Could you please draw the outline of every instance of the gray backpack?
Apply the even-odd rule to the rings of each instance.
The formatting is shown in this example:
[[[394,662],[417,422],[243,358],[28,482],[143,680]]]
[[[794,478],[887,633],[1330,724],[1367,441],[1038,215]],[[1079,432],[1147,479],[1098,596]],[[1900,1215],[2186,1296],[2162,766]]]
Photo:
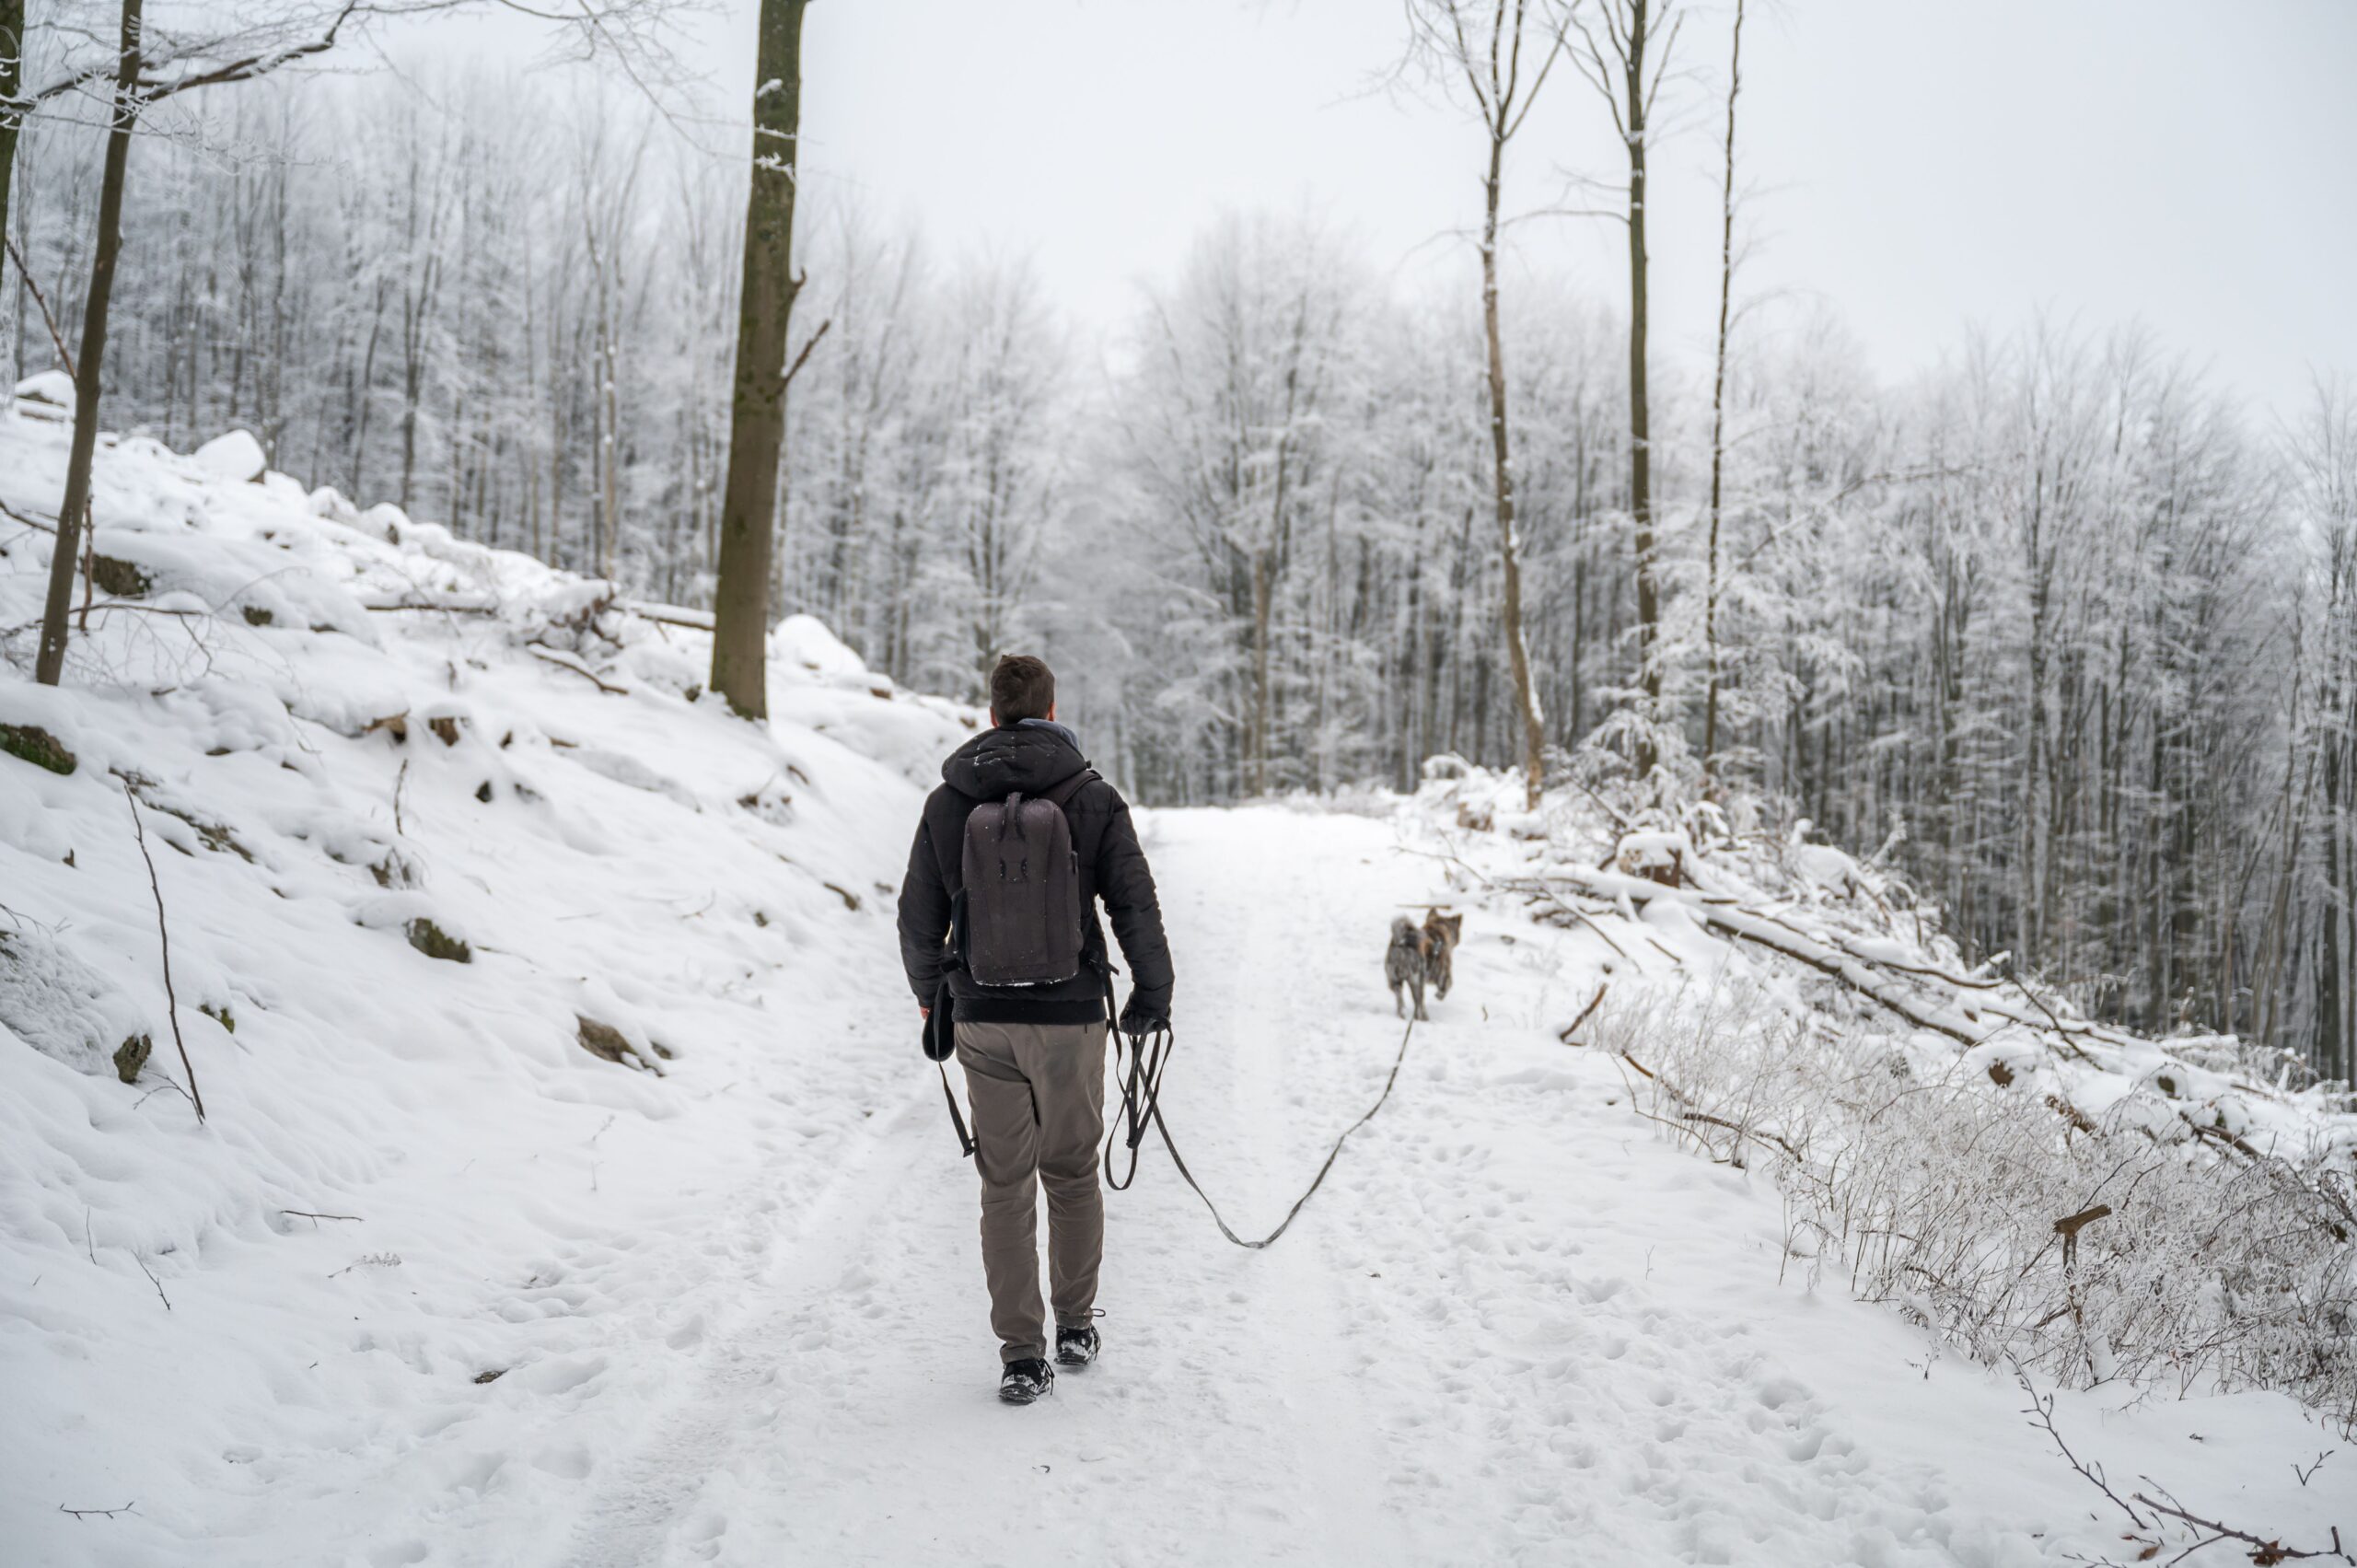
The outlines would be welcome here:
[[[1009,795],[1003,802],[980,804],[969,814],[964,830],[959,946],[966,970],[976,982],[993,986],[1029,986],[1066,981],[1080,973],[1084,926],[1078,864],[1065,807],[1071,799],[1097,773],[1086,768],[1041,796]]]

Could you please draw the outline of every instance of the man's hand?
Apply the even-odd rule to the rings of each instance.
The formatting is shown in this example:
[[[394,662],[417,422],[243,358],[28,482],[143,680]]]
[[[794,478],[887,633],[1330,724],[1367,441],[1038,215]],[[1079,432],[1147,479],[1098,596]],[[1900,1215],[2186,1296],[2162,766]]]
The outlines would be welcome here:
[[[921,1018],[929,1022],[931,1007],[924,1005],[920,1005]]]
[[[1122,1034],[1134,1038],[1170,1028],[1167,1000],[1143,997],[1134,990],[1123,1008],[1118,1025]]]

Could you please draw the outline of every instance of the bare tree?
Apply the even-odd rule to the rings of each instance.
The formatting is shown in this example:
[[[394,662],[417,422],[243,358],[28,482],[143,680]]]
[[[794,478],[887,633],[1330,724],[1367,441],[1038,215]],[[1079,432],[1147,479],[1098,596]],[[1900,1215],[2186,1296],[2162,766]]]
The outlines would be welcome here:
[[[62,676],[81,528],[87,508],[98,426],[100,379],[108,315],[121,244],[121,221],[129,148],[141,101],[139,89],[142,0],[123,0],[112,108],[102,179],[99,224],[75,372],[75,411],[65,487],[59,515],[36,665],[36,680],[56,686]]]
[[[1736,0],[1730,52],[1722,209],[1721,283],[1713,384],[1711,462],[1704,610],[1705,700],[1701,761],[1706,777],[1716,779],[1718,730],[1724,671],[1720,633],[1720,612],[1723,589],[1721,548],[1725,445],[1725,399],[1733,287],[1736,268],[1735,230],[1737,203],[1736,183],[1736,111],[1741,82],[1741,45],[1745,0]]]
[[[1476,0],[1407,0],[1411,57],[1449,87],[1460,75],[1483,123],[1488,144],[1480,253],[1488,373],[1493,497],[1502,555],[1504,631],[1523,734],[1527,801],[1535,808],[1544,783],[1543,716],[1532,675],[1523,617],[1523,588],[1499,304],[1497,253],[1505,152],[1566,48],[1567,13],[1542,0],[1539,17],[1531,19],[1529,0],[1493,0],[1485,8]],[[1538,61],[1526,80],[1524,53],[1527,23]]]
[[[765,671],[771,564],[774,545],[778,475],[791,371],[785,363],[791,311],[803,279],[792,272],[792,233],[798,179],[801,26],[807,0],[761,0],[749,184],[744,246],[728,464],[723,498],[711,684],[740,715],[766,717]]]
[[[16,145],[26,106],[19,98],[23,84],[25,15],[24,0],[0,0],[0,237],[7,234],[10,212],[9,203]]]
[[[113,85],[96,240],[77,356],[75,415],[36,664],[36,680],[54,686],[62,679],[73,582],[89,497],[108,315],[122,242],[122,213],[131,138],[145,106],[186,90],[253,79],[290,63],[333,49],[339,30],[358,7],[358,0],[345,0],[316,34],[295,36],[279,28],[196,42],[166,40],[151,50],[145,28],[142,0],[122,0],[120,43],[108,65],[75,70],[34,96],[35,102],[54,98],[107,75]],[[14,157],[14,119],[1,151]],[[19,115],[26,102],[20,95],[10,108]]]
[[[1684,18],[1676,0],[1596,0],[1603,37],[1574,13],[1573,19],[1585,48],[1573,51],[1573,63],[1604,99],[1626,149],[1629,164],[1626,220],[1631,290],[1629,352],[1631,454],[1630,503],[1633,526],[1641,690],[1645,706],[1634,759],[1639,773],[1650,773],[1659,753],[1652,733],[1660,721],[1661,672],[1657,655],[1661,617],[1653,500],[1648,366],[1647,152],[1657,100]]]

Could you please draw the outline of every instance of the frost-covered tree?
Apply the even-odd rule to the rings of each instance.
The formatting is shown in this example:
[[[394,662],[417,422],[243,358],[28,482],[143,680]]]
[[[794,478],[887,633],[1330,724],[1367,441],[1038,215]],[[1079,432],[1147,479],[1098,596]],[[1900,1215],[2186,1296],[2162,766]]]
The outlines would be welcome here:
[[[1544,782],[1544,720],[1533,676],[1523,609],[1522,554],[1510,426],[1510,405],[1500,314],[1498,263],[1506,153],[1566,51],[1567,13],[1552,0],[1410,0],[1411,59],[1453,94],[1461,87],[1480,119],[1486,143],[1482,215],[1479,244],[1492,467],[1492,490],[1500,548],[1503,628],[1522,726],[1527,799],[1535,808]]]

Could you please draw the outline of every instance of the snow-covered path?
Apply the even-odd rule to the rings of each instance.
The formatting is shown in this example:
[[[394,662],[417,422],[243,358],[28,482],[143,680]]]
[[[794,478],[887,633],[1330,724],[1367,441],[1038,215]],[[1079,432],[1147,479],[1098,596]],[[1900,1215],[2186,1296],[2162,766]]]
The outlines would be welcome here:
[[[1305,1231],[1266,1255],[1228,1247],[1156,1151],[1131,1191],[1109,1195],[1104,1361],[1062,1379],[1056,1399],[1024,1411],[995,1400],[996,1348],[983,1318],[971,1169],[958,1158],[935,1082],[911,1060],[907,1094],[794,1231],[742,1320],[716,1342],[702,1381],[683,1388],[620,1473],[592,1487],[574,1536],[549,1543],[549,1563],[739,1562],[913,1562],[950,1553],[974,1562],[1427,1562],[1387,1504],[1390,1459],[1348,1350],[1347,1304],[1329,1261]],[[1158,814],[1146,826],[1182,977],[1185,1053],[1168,1079],[1165,1105],[1202,1172],[1242,1219],[1278,1214],[1333,1136],[1373,1096],[1399,1038],[1386,996],[1371,980],[1389,903],[1426,890],[1422,870],[1391,854],[1389,829],[1361,819],[1271,814]],[[1245,819],[1265,842],[1238,842]]]
[[[581,1477],[577,1509],[532,1533],[542,1563],[1025,1562],[2029,1562],[2058,1550],[2050,1527],[2088,1518],[2079,1484],[2022,1424],[2018,1389],[1949,1361],[1887,1312],[1779,1283],[1773,1198],[1648,1136],[1627,1113],[1617,1074],[1551,1039],[1587,978],[1565,936],[1475,920],[1460,960],[1458,989],[1417,1034],[1399,1093],[1351,1147],[1300,1225],[1267,1253],[1228,1247],[1155,1148],[1133,1191],[1109,1196],[1104,1359],[1026,1411],[998,1405],[976,1254],[974,1197],[930,1076],[917,1070],[813,1203],[775,1207],[781,1236],[688,1377],[665,1389],[622,1457]],[[1180,971],[1182,1046],[1164,1102],[1193,1167],[1248,1234],[1274,1223],[1332,1139],[1375,1096],[1399,1037],[1377,975],[1382,931],[1394,905],[1434,895],[1430,864],[1399,853],[1386,822],[1256,809],[1151,814],[1146,823]],[[897,1006],[876,1019],[876,1050],[906,1049]],[[470,1561],[464,1539],[432,1542],[432,1561]]]

